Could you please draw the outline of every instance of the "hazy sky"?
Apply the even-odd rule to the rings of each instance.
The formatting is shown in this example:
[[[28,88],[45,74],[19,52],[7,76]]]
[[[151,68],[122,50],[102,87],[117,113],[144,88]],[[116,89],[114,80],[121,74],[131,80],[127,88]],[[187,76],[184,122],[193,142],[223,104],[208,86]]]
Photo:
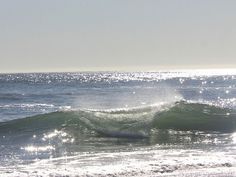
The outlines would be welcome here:
[[[197,68],[236,67],[236,0],[0,0],[0,72],[11,72],[52,71],[106,70],[148,70],[188,68]]]

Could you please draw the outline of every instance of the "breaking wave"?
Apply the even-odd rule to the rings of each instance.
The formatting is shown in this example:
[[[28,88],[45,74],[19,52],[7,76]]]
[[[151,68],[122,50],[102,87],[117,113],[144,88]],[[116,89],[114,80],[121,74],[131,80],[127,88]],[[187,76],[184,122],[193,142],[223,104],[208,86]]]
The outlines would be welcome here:
[[[73,131],[79,133],[80,135],[108,137],[127,138],[148,138],[150,135],[153,129],[161,130],[170,129],[180,131],[192,131],[196,130],[203,131],[232,132],[236,130],[236,115],[234,110],[232,109],[217,107],[213,105],[197,103],[192,103],[181,101],[170,105],[154,106],[150,106],[138,108],[110,110],[79,110],[61,111],[38,115],[34,116],[0,123],[0,134],[9,134],[32,133],[37,134],[37,132],[48,131],[55,129],[59,130],[62,129],[66,131]]]

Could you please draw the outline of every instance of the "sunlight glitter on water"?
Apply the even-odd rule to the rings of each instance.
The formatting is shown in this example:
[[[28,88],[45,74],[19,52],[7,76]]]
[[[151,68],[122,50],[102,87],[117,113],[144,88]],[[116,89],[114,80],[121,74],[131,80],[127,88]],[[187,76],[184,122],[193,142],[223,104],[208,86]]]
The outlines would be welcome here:
[[[232,137],[232,140],[233,144],[236,144],[236,133],[233,133],[231,137]]]
[[[54,150],[56,149],[52,146],[48,146],[50,145],[46,146],[28,146],[21,149],[23,149],[29,152],[40,152]]]

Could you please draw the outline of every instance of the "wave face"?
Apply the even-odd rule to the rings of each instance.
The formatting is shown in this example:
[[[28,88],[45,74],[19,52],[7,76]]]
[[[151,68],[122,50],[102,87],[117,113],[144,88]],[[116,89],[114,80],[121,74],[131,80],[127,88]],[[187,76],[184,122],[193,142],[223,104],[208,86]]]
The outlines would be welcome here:
[[[231,109],[227,108],[222,108],[211,105],[197,103],[177,102],[174,106],[167,110],[160,112],[156,113],[154,121],[154,127],[157,128],[163,129],[186,130],[191,130],[210,131],[229,132],[233,132],[236,128],[236,118],[235,111]]]
[[[37,132],[48,131],[53,129],[77,132],[84,135],[91,136],[111,137],[136,139],[137,138],[148,138],[152,135],[153,129],[165,130],[169,129],[181,131],[207,131],[230,132],[236,131],[236,120],[235,111],[231,109],[218,107],[211,105],[196,103],[190,103],[182,101],[171,105],[163,105],[160,107],[149,106],[141,108],[114,110],[105,111],[99,110],[95,110],[61,111],[39,115],[34,116],[0,123],[0,133],[8,134],[31,133],[37,134]]]

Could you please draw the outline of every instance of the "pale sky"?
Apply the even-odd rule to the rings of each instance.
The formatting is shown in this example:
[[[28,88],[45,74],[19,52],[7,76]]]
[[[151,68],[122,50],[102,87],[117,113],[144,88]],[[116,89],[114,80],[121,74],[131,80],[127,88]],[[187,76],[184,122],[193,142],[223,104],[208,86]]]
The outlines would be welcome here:
[[[73,71],[96,70],[135,70],[140,71],[165,69],[214,68],[222,68],[226,67],[236,68],[236,0],[0,0],[0,72],[27,72],[50,71]]]

